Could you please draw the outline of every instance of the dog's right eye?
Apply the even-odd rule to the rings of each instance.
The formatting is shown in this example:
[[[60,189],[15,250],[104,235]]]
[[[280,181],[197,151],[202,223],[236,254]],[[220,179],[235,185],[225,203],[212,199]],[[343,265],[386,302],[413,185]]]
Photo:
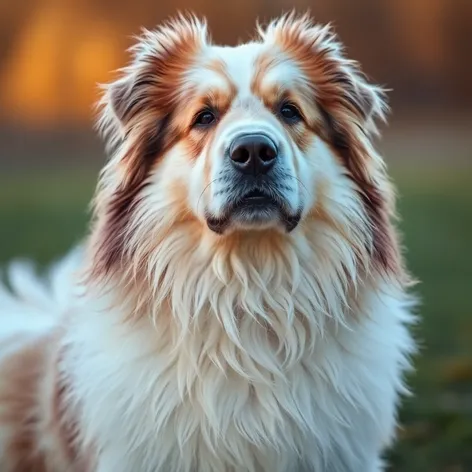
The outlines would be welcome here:
[[[206,109],[204,110],[203,110],[197,114],[194,120],[194,126],[202,127],[206,127],[211,125],[212,124],[216,121],[216,117],[215,114],[210,110]]]

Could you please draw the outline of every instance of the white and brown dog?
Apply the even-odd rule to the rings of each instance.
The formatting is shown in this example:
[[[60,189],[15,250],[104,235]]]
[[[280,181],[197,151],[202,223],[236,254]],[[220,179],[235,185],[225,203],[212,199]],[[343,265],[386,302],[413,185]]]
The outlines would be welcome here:
[[[101,175],[95,202],[95,219],[88,243],[51,269],[49,281],[41,282],[24,266],[11,266],[13,294],[4,290],[0,293],[0,468],[2,472],[302,472],[377,472],[383,470],[382,454],[395,435],[398,398],[404,391],[403,376],[415,347],[407,327],[413,320],[410,300],[405,291],[409,279],[404,269],[392,220],[395,200],[382,160],[371,143],[386,109],[382,89],[368,83],[355,62],[347,59],[329,27],[314,26],[309,17],[289,14],[258,30],[257,40],[233,48],[211,45],[204,23],[192,17],[180,17],[142,35],[134,49],[132,62],[115,82],[105,88],[99,125],[108,140],[111,157]]]

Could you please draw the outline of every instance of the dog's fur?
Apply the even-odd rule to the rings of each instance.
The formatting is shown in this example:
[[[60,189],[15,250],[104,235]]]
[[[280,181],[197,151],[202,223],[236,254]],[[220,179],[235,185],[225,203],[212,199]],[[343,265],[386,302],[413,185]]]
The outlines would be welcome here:
[[[394,226],[394,197],[383,162],[371,142],[386,111],[383,90],[368,83],[355,62],[347,59],[330,28],[314,25],[308,17],[289,14],[258,30],[257,40],[232,48],[211,45],[204,23],[193,17],[178,17],[155,30],[144,32],[133,50],[133,60],[116,81],[104,89],[99,126],[108,139],[111,157],[101,175],[95,202],[95,220],[87,243],[51,269],[48,281],[38,282],[28,265],[12,265],[10,281],[14,292],[0,291],[0,469],[4,472],[44,471],[109,472],[377,472],[383,470],[382,453],[395,436],[397,399],[406,391],[402,379],[415,345],[407,329],[412,320],[410,299],[404,292],[410,281],[403,266]],[[229,167],[228,146],[234,136],[248,131],[266,134],[277,145],[280,155],[269,175],[243,178]],[[235,202],[252,189],[268,192],[275,203],[268,209],[236,211]],[[286,121],[279,110],[289,100],[302,116]],[[205,106],[212,110],[214,122],[202,125],[194,119]]]

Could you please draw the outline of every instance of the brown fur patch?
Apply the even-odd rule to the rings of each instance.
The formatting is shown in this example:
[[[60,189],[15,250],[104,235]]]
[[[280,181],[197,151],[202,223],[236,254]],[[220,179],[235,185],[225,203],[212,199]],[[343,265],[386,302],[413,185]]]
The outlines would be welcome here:
[[[183,87],[183,75],[191,66],[203,43],[202,32],[203,27],[194,20],[181,18],[163,26],[155,32],[145,32],[134,49],[135,56],[132,63],[125,71],[124,77],[110,86],[105,98],[105,127],[123,128],[124,132],[118,152],[122,154],[119,161],[122,177],[117,187],[109,195],[110,189],[101,190],[96,200],[105,200],[107,204],[104,210],[98,211],[98,220],[93,239],[96,245],[91,276],[103,277],[110,273],[111,268],[122,261],[130,217],[139,201],[138,197],[146,183],[146,179],[155,161],[180,139],[182,131],[173,117],[176,108],[192,91],[188,88]],[[102,176],[102,180],[116,178],[117,168],[110,167]],[[113,123],[113,115],[117,118],[118,122]]]
[[[204,66],[206,68],[222,76],[225,81],[229,87],[228,95],[235,97],[237,92],[237,88],[233,81],[228,73],[225,62],[220,59],[214,59]]]
[[[70,435],[69,422],[71,412],[67,409],[57,368],[56,349],[58,338],[58,331],[32,339],[25,339],[21,346],[3,358],[0,364],[0,406],[0,425],[6,436],[4,456],[0,460],[3,465],[8,464],[5,471],[14,472],[46,472],[52,470],[65,470],[73,464],[77,472],[89,472],[89,457],[81,458],[78,450],[75,446],[75,436]],[[49,382],[53,383],[54,387],[51,391]]]
[[[42,379],[46,374],[47,356],[42,342],[40,343],[29,343],[20,350],[11,354],[4,359],[0,365],[1,384],[0,389],[0,403],[2,407],[0,414],[0,422],[2,429],[8,431],[9,441],[5,444],[4,457],[2,457],[2,464],[8,464],[6,470],[13,472],[24,472],[28,471],[47,472],[47,463],[45,455],[38,447],[38,426],[41,420],[39,416],[38,401],[39,385]]]
[[[184,123],[188,123],[185,133],[182,137],[186,142],[190,157],[194,160],[201,155],[204,149],[211,143],[215,136],[217,123],[224,117],[231,105],[236,95],[236,88],[229,82],[228,90],[213,88],[208,90],[201,96],[196,98],[193,103],[191,102],[185,106],[186,111],[182,110],[179,114],[179,120]],[[208,109],[215,113],[215,123],[207,127],[201,128],[190,127],[197,113],[205,109]]]
[[[377,117],[382,118],[385,106],[381,90],[368,84],[365,80],[356,63],[345,58],[342,53],[342,48],[328,27],[313,26],[308,16],[298,17],[289,14],[273,26],[272,34],[275,42],[283,51],[291,56],[312,84],[312,98],[322,113],[324,125],[320,136],[331,145],[340,157],[349,174],[357,186],[373,231],[373,240],[372,259],[374,266],[383,273],[402,280],[404,275],[395,232],[390,220],[394,211],[391,200],[386,197],[389,185],[383,169],[371,147],[370,136],[376,129],[373,120]]]
[[[156,131],[155,139],[148,141],[143,137],[143,141],[137,141],[135,147],[128,151],[134,155],[129,157],[134,166],[134,171],[128,168],[124,169],[124,181],[115,191],[107,205],[105,214],[100,216],[103,221],[99,221],[95,229],[95,236],[97,244],[94,260],[93,276],[106,275],[114,265],[120,263],[123,256],[123,245],[125,241],[127,228],[132,214],[139,202],[139,195],[147,184],[146,178],[157,156],[164,154],[167,148],[165,140],[170,138],[166,135],[167,119],[164,119],[160,129]]]
[[[374,264],[381,272],[395,276],[399,280],[406,280],[406,276],[403,270],[396,233],[391,221],[395,209],[389,203],[390,185],[385,175],[378,175],[379,181],[375,181],[375,177],[369,173],[376,170],[365,161],[363,145],[358,140],[356,136],[352,134],[352,130],[339,128],[335,125],[329,124],[331,119],[327,119],[327,134],[326,138],[349,171],[349,175],[356,184],[373,232],[373,241],[372,256]],[[379,187],[383,182],[383,188]]]
[[[261,96],[261,97],[265,95],[269,96],[273,95],[277,95],[277,90],[278,86],[271,90],[263,90],[267,87],[264,87],[264,79],[271,68],[275,67],[280,61],[274,53],[274,51],[269,51],[260,55],[256,60],[254,66],[254,74],[251,81],[250,88],[252,93],[257,96]]]

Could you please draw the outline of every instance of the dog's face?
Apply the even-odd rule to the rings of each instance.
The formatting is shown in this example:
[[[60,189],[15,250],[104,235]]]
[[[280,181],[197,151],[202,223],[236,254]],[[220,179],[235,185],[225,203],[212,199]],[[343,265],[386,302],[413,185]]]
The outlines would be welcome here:
[[[189,77],[195,93],[188,105],[188,140],[197,144],[191,159],[195,163],[190,172],[190,199],[192,211],[214,232],[223,234],[236,230],[257,230],[271,228],[290,232],[297,226],[303,214],[312,204],[312,191],[307,193],[306,189],[313,189],[315,183],[309,160],[314,137],[313,106],[303,100],[303,79],[294,62],[282,57],[281,53],[263,43],[254,43],[234,48],[210,47]]]
[[[389,224],[388,188],[380,159],[372,148],[371,135],[376,132],[374,119],[383,117],[384,105],[381,89],[367,83],[355,64],[343,56],[340,45],[327,27],[313,26],[308,18],[289,15],[258,31],[259,40],[234,47],[213,46],[208,39],[205,25],[192,18],[180,18],[142,36],[134,49],[134,58],[120,79],[110,85],[104,94],[101,124],[116,150],[103,174],[97,203],[102,251],[101,260],[106,269],[122,257],[126,247],[140,247],[143,256],[165,232],[182,230],[183,224],[195,236],[210,234],[223,240],[256,233],[262,238],[276,234],[294,238],[298,232],[309,231],[316,220],[337,227],[342,237],[350,239],[356,253],[366,254],[380,266],[392,268],[397,264],[396,247]]]

